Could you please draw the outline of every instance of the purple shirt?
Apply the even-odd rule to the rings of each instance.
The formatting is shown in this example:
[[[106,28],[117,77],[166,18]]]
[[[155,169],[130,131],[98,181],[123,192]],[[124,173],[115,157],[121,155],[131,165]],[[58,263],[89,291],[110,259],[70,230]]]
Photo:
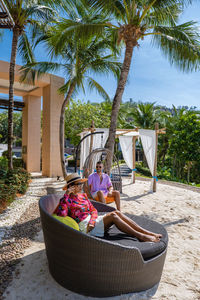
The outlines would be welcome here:
[[[101,183],[100,182],[100,176],[96,173],[92,173],[94,174],[89,175],[88,180],[88,184],[91,185],[91,193],[94,193],[100,190],[103,191],[104,195],[107,195],[108,193],[108,188],[113,185],[112,184],[110,178],[107,174],[103,173],[102,174],[103,179]]]

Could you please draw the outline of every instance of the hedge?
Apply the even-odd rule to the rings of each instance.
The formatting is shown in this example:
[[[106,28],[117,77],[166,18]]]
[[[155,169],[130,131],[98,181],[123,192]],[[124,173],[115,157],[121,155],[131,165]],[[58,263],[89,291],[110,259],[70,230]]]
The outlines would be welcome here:
[[[12,170],[7,170],[5,163],[1,158],[0,163],[0,179],[1,177],[0,184],[0,212],[4,209],[5,209],[7,205],[15,199],[17,193],[22,194],[26,192],[30,178],[30,175],[25,169],[21,168],[15,168]],[[4,166],[5,168],[2,167]]]

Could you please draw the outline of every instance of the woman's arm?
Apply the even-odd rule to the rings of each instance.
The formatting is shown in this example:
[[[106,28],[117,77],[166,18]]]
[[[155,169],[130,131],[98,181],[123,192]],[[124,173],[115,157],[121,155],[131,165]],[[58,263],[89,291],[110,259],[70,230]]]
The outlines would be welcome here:
[[[67,201],[69,197],[68,193],[67,195],[66,193],[60,200],[59,205],[57,207],[55,211],[55,214],[59,215],[57,216],[62,216],[64,217],[68,215],[68,201]]]
[[[88,202],[89,209],[91,217],[89,222],[88,225],[90,225],[94,227],[96,222],[97,216],[98,218],[98,213],[97,211],[88,198],[86,194],[85,193],[85,197]]]
[[[71,201],[70,200],[69,202],[70,194],[74,192],[74,187],[73,186],[69,188],[68,188],[65,193],[63,197],[60,200],[60,202],[58,206],[55,211],[55,214],[59,215],[57,216],[62,216],[64,217],[68,215]]]

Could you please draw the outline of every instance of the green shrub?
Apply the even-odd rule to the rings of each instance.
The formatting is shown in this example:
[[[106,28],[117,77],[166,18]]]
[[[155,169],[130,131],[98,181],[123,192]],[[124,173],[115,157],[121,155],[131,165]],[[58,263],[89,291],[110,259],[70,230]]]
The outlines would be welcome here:
[[[149,169],[140,165],[141,164],[136,164],[136,167],[137,171],[145,176],[150,177],[152,177],[151,173]]]
[[[13,167],[16,168],[22,168],[23,166],[23,162],[22,158],[13,158]]]
[[[2,156],[3,157],[9,158],[8,157],[8,150],[4,150],[6,151],[3,151]],[[12,157],[14,154],[14,152],[12,152]]]
[[[6,171],[8,168],[8,160],[5,156],[1,156],[0,159],[0,172],[2,170]]]
[[[30,175],[25,169],[21,168],[16,168],[12,170],[5,171],[4,178],[4,182],[0,182],[0,211],[6,207],[4,206],[15,199],[16,193],[24,194],[26,192],[30,178]]]
[[[22,138],[17,138],[19,139],[16,139],[15,143],[16,147],[21,147],[22,145]]]

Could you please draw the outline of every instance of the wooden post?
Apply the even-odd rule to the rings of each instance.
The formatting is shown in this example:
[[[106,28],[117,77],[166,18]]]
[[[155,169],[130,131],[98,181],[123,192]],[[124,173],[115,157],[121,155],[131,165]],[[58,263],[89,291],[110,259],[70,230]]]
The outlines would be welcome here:
[[[156,183],[157,167],[157,154],[158,140],[158,136],[159,124],[157,123],[155,123],[155,132],[156,136],[155,145],[155,158],[154,165],[153,180],[153,192],[156,192]]]
[[[136,136],[133,136],[132,141],[132,150],[133,160],[133,164],[132,169],[134,170],[135,168],[135,159],[136,161],[135,152],[136,137],[137,138]],[[133,181],[131,182],[135,183],[135,172],[136,171],[132,171],[133,175]]]
[[[93,152],[92,151],[93,145],[93,135],[91,135],[90,139],[91,137],[90,144],[90,152],[89,153]],[[92,134],[95,130],[94,123],[93,119],[91,125],[90,130]]]

